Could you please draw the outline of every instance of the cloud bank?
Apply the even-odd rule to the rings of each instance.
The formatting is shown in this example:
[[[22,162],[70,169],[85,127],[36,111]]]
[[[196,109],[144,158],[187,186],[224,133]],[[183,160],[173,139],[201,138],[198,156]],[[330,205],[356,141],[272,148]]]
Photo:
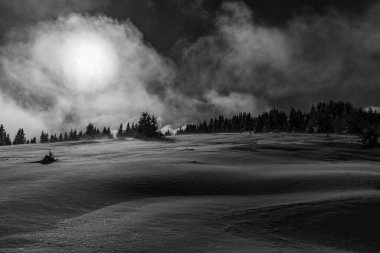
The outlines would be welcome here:
[[[9,34],[7,46],[1,48],[1,75],[0,85],[1,95],[5,100],[1,101],[3,107],[9,106],[11,102],[15,108],[33,116],[46,130],[58,131],[73,127],[77,127],[91,121],[104,125],[114,124],[123,120],[127,120],[139,115],[141,111],[147,110],[159,114],[164,106],[157,96],[148,92],[150,86],[158,85],[163,86],[169,81],[172,74],[171,66],[151,48],[143,43],[142,34],[129,22],[121,23],[103,16],[94,17],[78,15],[70,15],[54,21],[42,22],[34,26],[25,28],[23,31],[17,30]],[[8,118],[3,118],[3,122],[9,122]],[[22,124],[23,120],[21,116],[18,122]]]
[[[225,3],[217,21],[217,28],[214,34],[200,39],[198,42],[186,49],[181,63],[182,67],[178,76],[176,89],[191,97],[210,103],[210,97],[217,97],[219,101],[229,97],[234,93],[237,101],[252,100],[256,103],[247,103],[246,110],[255,111],[264,109],[268,107],[278,107],[287,109],[291,106],[298,106],[304,108],[321,100],[338,99],[347,100],[362,106],[369,105],[378,105],[380,92],[379,81],[380,81],[379,48],[380,33],[379,6],[374,7],[362,17],[347,17],[334,12],[327,16],[299,17],[295,18],[282,27],[268,27],[256,24],[251,10],[241,3]]]
[[[39,130],[59,131],[81,126],[88,122],[115,127],[122,121],[133,120],[144,110],[159,115],[162,125],[170,124],[175,127],[186,122],[199,120],[219,114],[232,114],[242,111],[259,112],[274,106],[287,109],[291,106],[304,108],[320,100],[337,99],[347,100],[362,106],[379,106],[380,86],[380,30],[379,7],[375,6],[362,16],[348,17],[335,12],[325,16],[301,16],[293,19],[281,27],[270,27],[255,23],[253,12],[245,4],[225,2],[215,21],[215,31],[192,44],[183,43],[180,60],[174,62],[161,55],[144,41],[143,35],[130,21],[120,22],[107,17],[72,14],[11,31],[8,35],[7,42],[0,48],[0,104],[2,120],[10,128],[23,127],[25,121],[33,135]]]

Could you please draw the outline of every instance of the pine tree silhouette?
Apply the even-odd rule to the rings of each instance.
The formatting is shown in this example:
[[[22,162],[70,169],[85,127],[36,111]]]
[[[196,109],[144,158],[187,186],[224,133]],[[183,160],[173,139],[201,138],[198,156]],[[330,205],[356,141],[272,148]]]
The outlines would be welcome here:
[[[124,137],[123,132],[123,124],[121,123],[118,130],[117,134],[117,138],[121,139],[122,138]]]
[[[6,132],[4,127],[1,123],[0,128],[0,146],[5,146],[6,144]]]
[[[69,137],[67,133],[67,132],[64,133],[64,137],[63,141],[69,141]]]
[[[153,115],[154,116],[150,116],[147,112],[144,112],[140,117],[139,121],[137,125],[137,137],[146,137],[150,138],[155,137],[159,137],[163,134],[161,134],[157,131],[158,129],[158,125],[157,118]]]
[[[21,127],[21,129],[19,129],[14,139],[13,144],[14,145],[26,144],[26,140],[24,131]]]
[[[272,109],[253,117],[248,113],[242,113],[235,115],[228,119],[221,116],[218,118],[211,118],[208,125],[205,121],[199,124],[187,124],[185,128],[180,128],[176,134],[203,133],[228,132],[238,132],[249,131],[260,132],[283,131],[291,131],[315,133],[340,133],[361,134],[365,130],[369,128],[375,128],[380,126],[380,114],[374,111],[370,108],[366,111],[360,108],[355,108],[351,103],[337,102],[330,101],[328,102],[319,102],[316,106],[312,105],[311,109],[307,113],[291,108],[288,116],[285,112],[276,109]]]
[[[63,142],[63,135],[61,132],[58,138],[58,141],[61,142]]]
[[[48,143],[49,141],[49,135],[48,133],[44,133],[44,131],[42,131],[40,138],[40,143]]]
[[[7,134],[5,140],[5,145],[10,146],[8,145],[12,145],[12,142],[10,138],[9,134]]]

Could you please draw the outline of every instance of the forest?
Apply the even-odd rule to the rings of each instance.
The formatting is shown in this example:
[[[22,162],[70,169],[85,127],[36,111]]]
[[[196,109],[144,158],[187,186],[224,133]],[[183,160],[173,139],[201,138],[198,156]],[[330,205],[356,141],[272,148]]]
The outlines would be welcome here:
[[[179,128],[176,134],[230,133],[239,132],[263,133],[268,132],[297,132],[301,133],[352,134],[360,135],[376,141],[380,131],[380,113],[371,108],[365,109],[354,107],[351,103],[330,101],[328,102],[321,102],[311,107],[310,111],[305,112],[291,108],[289,113],[276,109],[272,109],[255,116],[250,113],[240,113],[231,117],[218,116],[202,123],[189,123],[185,126]],[[71,141],[95,139],[114,139],[110,127],[105,127],[101,130],[90,123],[86,127],[84,131],[73,129],[69,131],[58,134],[52,134],[42,131],[38,141],[36,137],[26,141],[24,129],[20,128],[12,141],[4,126],[0,124],[0,146],[11,145],[60,142]],[[144,112],[140,117],[137,123],[127,123],[124,127],[121,123],[115,137],[120,139],[133,137],[138,138],[161,138],[172,134],[169,130],[163,134],[159,130],[157,117]]]
[[[111,131],[110,127],[105,127],[101,130],[91,123],[86,126],[85,131],[72,129],[68,132],[57,134],[52,134],[42,131],[38,142],[36,137],[34,137],[29,140],[26,139],[24,129],[20,128],[14,138],[13,142],[2,124],[0,126],[0,146],[15,145],[26,144],[49,143],[84,140],[107,139],[113,139],[114,137]],[[156,116],[150,115],[145,111],[140,117],[138,123],[130,123],[128,122],[125,129],[123,128],[123,124],[121,124],[116,136],[119,139],[131,137],[140,138],[159,138],[163,136],[158,130],[158,122]]]
[[[352,104],[343,102],[319,102],[316,106],[312,106],[309,112],[305,112],[291,108],[289,113],[276,109],[272,109],[254,117],[251,113],[241,113],[230,118],[226,118],[222,116],[216,118],[212,118],[207,122],[205,121],[199,124],[188,124],[184,127],[179,129],[177,134],[210,133],[242,132],[246,131],[258,133],[278,131],[283,132],[322,133],[355,134],[360,134],[369,129],[374,128],[378,130],[380,119],[380,113],[370,108],[366,110],[354,107]]]

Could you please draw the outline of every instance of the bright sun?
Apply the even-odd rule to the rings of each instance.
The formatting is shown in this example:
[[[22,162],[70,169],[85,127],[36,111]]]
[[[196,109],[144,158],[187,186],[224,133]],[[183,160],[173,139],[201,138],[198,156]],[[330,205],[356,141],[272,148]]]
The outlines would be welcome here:
[[[95,91],[108,86],[111,82],[117,71],[117,57],[111,43],[99,35],[92,33],[76,33],[67,37],[63,44],[62,56],[63,70],[65,81],[72,86],[74,85],[77,89],[84,91]]]

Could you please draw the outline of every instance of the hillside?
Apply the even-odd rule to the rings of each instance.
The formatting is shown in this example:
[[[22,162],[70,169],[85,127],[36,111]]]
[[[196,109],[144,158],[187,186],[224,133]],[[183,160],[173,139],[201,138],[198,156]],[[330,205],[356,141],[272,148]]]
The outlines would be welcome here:
[[[71,250],[78,252],[206,252],[272,252],[280,249],[286,252],[343,252],[348,251],[379,252],[380,220],[380,149],[362,149],[357,137],[340,135],[333,136],[297,134],[206,134],[169,137],[174,142],[152,142],[129,139],[123,141],[111,140],[22,145],[0,148],[0,252],[66,252]],[[59,161],[49,165],[31,163],[41,159],[50,149]]]

